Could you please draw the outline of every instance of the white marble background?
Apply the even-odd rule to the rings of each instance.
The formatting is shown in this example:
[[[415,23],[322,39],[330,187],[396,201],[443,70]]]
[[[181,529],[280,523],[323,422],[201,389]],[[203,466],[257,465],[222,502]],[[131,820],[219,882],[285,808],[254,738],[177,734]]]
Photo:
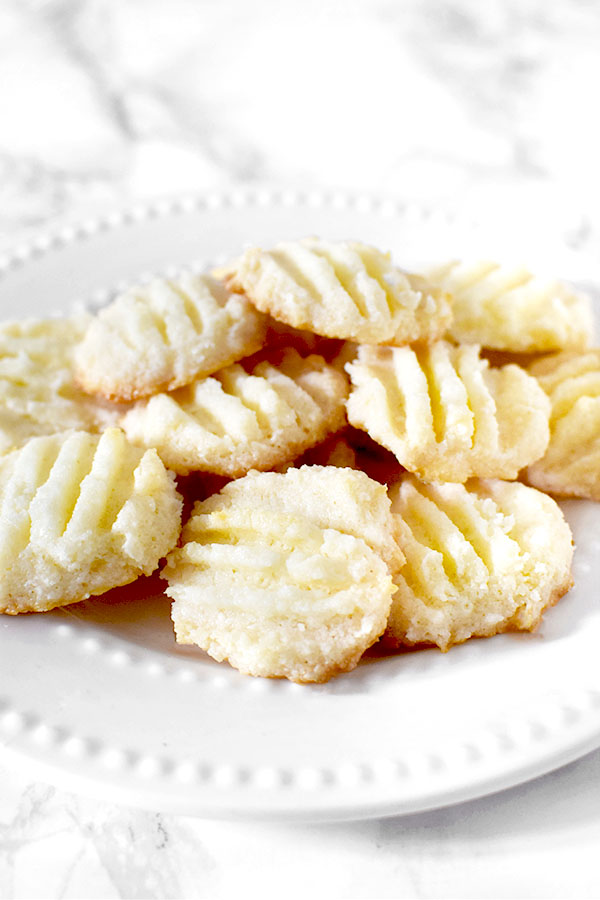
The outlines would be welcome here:
[[[0,7],[0,233],[5,239],[24,227],[39,226],[61,214],[73,214],[135,198],[242,183],[268,182],[295,186],[334,186],[374,190],[445,205],[486,205],[518,215],[525,209],[584,225],[598,207],[600,135],[596,120],[600,10],[595,0],[261,0],[246,4],[240,0],[2,0]]]
[[[592,0],[254,0],[0,0],[0,243],[8,244],[61,218],[74,218],[136,199],[243,184],[366,189],[444,207],[485,208],[491,216],[528,218],[533,229],[553,228],[573,244],[596,246],[598,233],[600,134],[597,124],[600,36],[600,4]],[[554,774],[498,796],[421,816],[335,826],[289,827],[201,821],[124,809],[69,795],[0,767],[0,897],[306,897],[521,897],[600,896],[596,849],[600,838],[600,752]]]

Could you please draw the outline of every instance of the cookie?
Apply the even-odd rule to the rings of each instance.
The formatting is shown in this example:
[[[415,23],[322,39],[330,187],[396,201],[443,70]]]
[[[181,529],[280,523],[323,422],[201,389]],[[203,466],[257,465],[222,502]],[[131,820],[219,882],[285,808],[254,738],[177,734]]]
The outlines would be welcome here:
[[[451,321],[451,309],[445,292],[419,276],[406,273],[392,263],[389,254],[355,241],[328,241],[317,238],[278,243],[271,251],[250,247],[240,258],[222,271],[232,289],[244,292],[259,309],[296,328],[308,330],[323,336],[365,343],[401,345],[415,340],[433,340],[443,335]]]
[[[131,445],[119,429],[109,428],[101,435],[77,432],[33,438],[22,447],[0,458],[0,611],[6,613],[39,612],[79,601],[132,581],[142,574],[148,575],[156,569],[160,559],[174,547],[180,531],[181,503],[172,474],[168,472],[154,451],[144,451]]]
[[[394,453],[401,465],[426,481],[462,482],[473,476],[515,479],[520,470],[542,456],[549,441],[549,400],[534,378],[515,364],[493,369],[480,357],[477,345],[454,345],[441,341],[428,346],[395,348],[361,346],[356,362],[346,365],[353,386],[347,405],[348,419],[351,424],[366,431],[376,441]]]
[[[111,401],[128,401],[184,385],[201,376],[205,376],[258,350],[264,344],[266,321],[242,295],[229,293],[220,282],[208,276],[185,274],[176,279],[156,279],[151,284],[129,289],[100,311],[90,324],[75,356],[77,382],[86,392],[100,395]]]
[[[572,586],[571,565],[573,550],[571,532],[557,504],[545,494],[516,482],[476,479],[465,484],[425,484],[408,475],[391,488],[392,510],[401,530],[399,539],[407,564],[395,575],[396,590],[384,641],[395,645],[434,644],[444,650],[473,636],[489,636],[503,631],[534,630],[545,610],[559,599]]]
[[[284,474],[254,472],[227,485],[220,493],[197,505],[182,534],[183,545],[170,554],[163,575],[168,581],[167,594],[173,598],[172,615],[178,642],[197,645],[218,661],[226,659],[243,673],[308,682],[323,682],[336,673],[350,670],[386,627],[393,589],[391,574],[404,562],[393,532],[394,525],[385,489],[360,472],[339,468],[314,466],[291,470]]]
[[[21,446],[32,437],[73,429],[96,431],[115,423],[123,411],[112,409],[90,397],[76,386],[73,374],[73,354],[87,327],[89,319],[86,315],[61,318],[33,319],[3,323],[0,327],[0,454]]]
[[[564,349],[582,349],[589,346],[594,329],[590,300],[586,295],[557,280],[535,277],[526,267],[503,265],[489,261],[461,262],[456,261],[425,269],[426,276],[452,295],[453,319],[448,335],[457,342],[477,343],[489,348],[520,353],[539,353]]]
[[[345,424],[345,403],[348,393],[348,380],[344,373],[326,364],[322,357],[315,355],[304,358],[293,350],[282,352],[276,366],[264,360],[248,372],[240,365],[233,365],[170,394],[160,394],[138,404],[122,418],[122,427],[133,442],[142,446],[155,447],[168,467],[181,474],[202,470],[237,478],[252,469],[268,469],[295,457]]]
[[[528,483],[542,490],[560,495],[600,500],[600,350],[591,350],[586,353],[560,353],[535,361],[528,369],[548,395],[551,403],[550,426],[550,441],[544,456],[527,468],[525,476]]]

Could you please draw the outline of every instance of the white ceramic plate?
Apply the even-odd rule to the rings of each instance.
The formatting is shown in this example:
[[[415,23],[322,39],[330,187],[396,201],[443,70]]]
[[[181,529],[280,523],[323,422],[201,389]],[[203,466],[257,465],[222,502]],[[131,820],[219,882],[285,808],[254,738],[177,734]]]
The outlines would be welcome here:
[[[600,644],[600,505],[571,501],[563,506],[576,535],[575,588],[550,612],[536,634],[510,635],[469,642],[444,655],[435,649],[365,660],[355,671],[316,687],[246,677],[193,649],[175,646],[167,604],[156,578],[61,611],[0,619],[0,739],[3,747],[33,775],[120,802],[167,811],[220,816],[340,819],[417,811],[485,794],[541,774],[600,746],[600,691],[597,656]],[[172,272],[183,266],[204,267],[238,252],[242,245],[316,233],[332,237],[355,237],[390,249],[406,267],[423,258],[485,255],[523,257],[593,287],[594,262],[560,238],[519,233],[519,225],[468,221],[367,198],[265,193],[202,196],[158,203],[73,226],[39,238],[0,258],[0,307],[3,317],[38,315],[104,302],[118,289],[153,272]]]

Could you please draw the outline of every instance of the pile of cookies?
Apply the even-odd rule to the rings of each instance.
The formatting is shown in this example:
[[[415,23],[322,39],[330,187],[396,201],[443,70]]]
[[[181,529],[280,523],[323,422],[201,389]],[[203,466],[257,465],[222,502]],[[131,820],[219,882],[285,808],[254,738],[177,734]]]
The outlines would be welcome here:
[[[358,242],[312,238],[247,249],[241,257],[207,275],[186,274],[130,289],[94,315],[8,323],[0,328],[0,612],[40,612],[97,595],[161,568],[178,642],[194,644],[245,673],[316,683],[351,669],[379,638],[389,648],[433,644],[444,650],[471,637],[536,627],[545,610],[571,588],[572,534],[558,506],[549,494],[600,499],[600,350],[589,349],[593,328],[590,300],[562,283],[538,279],[525,269],[487,262],[438,264],[418,274],[405,273],[382,251]]]

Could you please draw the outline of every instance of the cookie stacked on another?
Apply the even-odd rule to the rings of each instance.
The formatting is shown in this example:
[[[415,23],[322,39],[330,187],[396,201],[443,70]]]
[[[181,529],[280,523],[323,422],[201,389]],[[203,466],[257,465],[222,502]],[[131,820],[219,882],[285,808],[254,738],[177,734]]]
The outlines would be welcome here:
[[[183,546],[170,554],[163,575],[168,581],[167,594],[174,599],[172,614],[178,641],[199,645],[217,660],[225,659],[246,674],[319,682],[355,667],[363,652],[385,631],[394,589],[392,574],[403,564],[403,556],[394,537],[395,526],[385,488],[361,473],[347,468],[306,466],[284,473],[252,473],[226,486],[220,493],[197,505],[182,534]]]
[[[473,261],[455,261],[425,268],[424,275],[452,295],[453,320],[448,330],[449,336],[457,342],[469,342],[482,345],[488,348],[516,353],[543,353],[560,350],[582,350],[588,347],[594,328],[593,315],[589,297],[557,279],[537,276],[521,265],[503,265],[487,260]]]
[[[345,426],[344,404],[348,394],[348,378],[318,355],[302,357],[293,349],[287,349],[271,362],[265,360],[246,370],[242,365],[234,364],[174,392],[157,394],[138,404],[123,417],[120,423],[132,441],[143,446],[156,448],[166,465],[178,473],[186,474],[192,471],[208,471],[237,478],[253,468],[263,470],[272,468],[296,457],[308,448]]]
[[[373,439],[393,452],[403,466],[427,481],[464,481],[473,476],[515,479],[522,468],[542,456],[549,441],[548,421],[550,408],[547,396],[536,381],[516,364],[493,369],[481,356],[477,345],[454,345],[440,341],[426,346],[394,348],[361,346],[355,362],[345,365],[352,382],[352,391],[347,405],[350,424],[365,430]]]
[[[530,364],[529,371],[548,395],[551,405],[549,445],[543,457],[528,466],[525,477],[529,484],[561,496],[579,497],[600,500],[600,350],[593,349],[584,353],[566,352],[550,355]]]
[[[209,374],[256,351],[264,344],[267,320],[242,296],[228,292],[222,283],[210,277],[186,273],[175,279],[156,279],[147,286],[134,287],[119,295],[92,320],[75,354],[75,379],[85,391],[117,402],[128,401],[187,384],[197,377]]]
[[[229,288],[244,292],[257,308],[286,324],[324,336],[365,343],[400,345],[419,340],[433,340],[443,335],[451,320],[451,309],[446,292],[420,276],[407,273],[392,263],[390,255],[368,245],[354,241],[328,241],[318,238],[306,238],[301,240],[283,242],[270,249],[251,247],[237,260],[216,273],[226,278]]]
[[[71,428],[97,432],[117,423],[123,410],[85,392],[76,385],[73,373],[73,358],[92,319],[87,314],[62,318],[30,319],[0,324],[0,454],[21,447],[29,438]]]
[[[465,484],[449,483],[426,484],[407,474],[391,487],[392,510],[401,533],[399,540],[408,561],[394,579],[397,587],[385,636],[390,646],[432,643],[445,650],[474,636],[488,636],[511,630],[532,630],[538,625],[545,610],[559,599],[572,586],[571,565],[573,552],[571,532],[557,504],[548,496],[523,484],[495,479],[473,479]]]

